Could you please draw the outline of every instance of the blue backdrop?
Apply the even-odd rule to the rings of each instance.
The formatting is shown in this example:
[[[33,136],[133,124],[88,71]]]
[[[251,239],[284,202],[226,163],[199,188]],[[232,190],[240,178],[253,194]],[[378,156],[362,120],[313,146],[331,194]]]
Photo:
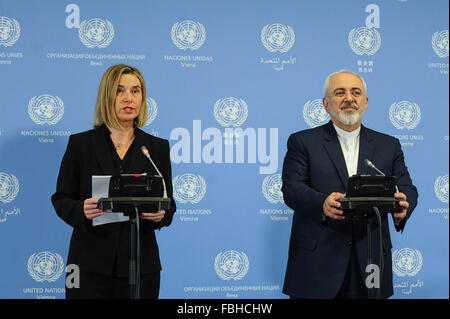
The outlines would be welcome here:
[[[449,86],[448,0],[334,1],[241,1],[237,0],[147,1],[34,1],[0,0],[0,298],[64,298],[64,267],[72,229],[56,216],[50,200],[69,135],[92,128],[93,109],[101,76],[110,65],[124,63],[138,67],[146,77],[150,117],[145,131],[170,141],[175,193],[178,209],[171,226],[156,232],[163,264],[160,298],[287,298],[281,292],[287,259],[288,243],[293,212],[282,201],[280,175],[288,137],[291,133],[327,122],[329,118],[321,106],[323,80],[330,73],[344,68],[361,73],[368,85],[369,106],[363,121],[366,126],[398,137],[402,143],[407,165],[419,192],[419,203],[403,234],[392,233],[395,298],[448,298],[449,282],[448,168]]]

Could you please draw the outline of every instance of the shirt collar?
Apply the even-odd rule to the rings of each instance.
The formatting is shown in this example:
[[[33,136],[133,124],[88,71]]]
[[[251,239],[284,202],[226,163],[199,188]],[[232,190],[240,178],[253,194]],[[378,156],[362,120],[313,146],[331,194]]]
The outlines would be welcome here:
[[[348,132],[340,128],[333,123],[333,125],[337,133],[338,137],[339,137],[345,140],[352,140],[356,139],[359,135],[360,134],[361,126],[358,127],[358,128],[351,132]]]

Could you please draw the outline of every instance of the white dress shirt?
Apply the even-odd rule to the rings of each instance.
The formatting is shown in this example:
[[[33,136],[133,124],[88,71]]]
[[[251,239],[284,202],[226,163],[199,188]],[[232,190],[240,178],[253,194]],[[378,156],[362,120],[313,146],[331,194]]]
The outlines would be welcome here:
[[[361,127],[359,127],[355,130],[351,132],[346,131],[341,129],[333,124],[336,130],[341,147],[343,152],[348,173],[349,177],[357,174],[358,157],[359,151],[359,147],[360,133]]]

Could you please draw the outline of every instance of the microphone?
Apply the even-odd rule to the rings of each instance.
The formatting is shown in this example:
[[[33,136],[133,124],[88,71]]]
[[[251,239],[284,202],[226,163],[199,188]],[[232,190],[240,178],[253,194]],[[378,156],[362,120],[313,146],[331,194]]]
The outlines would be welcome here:
[[[364,162],[366,165],[374,169],[379,173],[384,176],[386,175],[376,167],[370,160],[366,159],[365,158]]]
[[[372,168],[382,175],[382,176],[386,176],[383,172],[376,167],[370,160],[366,159],[365,158],[364,162],[366,165]],[[397,194],[399,191],[397,185],[395,185],[396,190]]]
[[[157,167],[154,163],[151,157],[147,148],[144,145],[140,148],[143,154],[151,163],[157,172],[159,177],[161,177],[163,186],[163,198],[168,198],[167,193],[165,181],[161,173]]]

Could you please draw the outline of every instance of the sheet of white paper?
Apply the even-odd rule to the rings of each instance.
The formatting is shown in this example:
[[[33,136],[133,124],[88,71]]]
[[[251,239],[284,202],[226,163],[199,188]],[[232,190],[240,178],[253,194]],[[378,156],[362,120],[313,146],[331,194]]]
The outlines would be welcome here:
[[[92,198],[107,198],[109,191],[109,183],[111,176],[92,176]],[[93,226],[96,226],[111,223],[121,222],[128,221],[129,217],[120,212],[112,212],[108,210],[106,214],[97,217],[93,219]]]

